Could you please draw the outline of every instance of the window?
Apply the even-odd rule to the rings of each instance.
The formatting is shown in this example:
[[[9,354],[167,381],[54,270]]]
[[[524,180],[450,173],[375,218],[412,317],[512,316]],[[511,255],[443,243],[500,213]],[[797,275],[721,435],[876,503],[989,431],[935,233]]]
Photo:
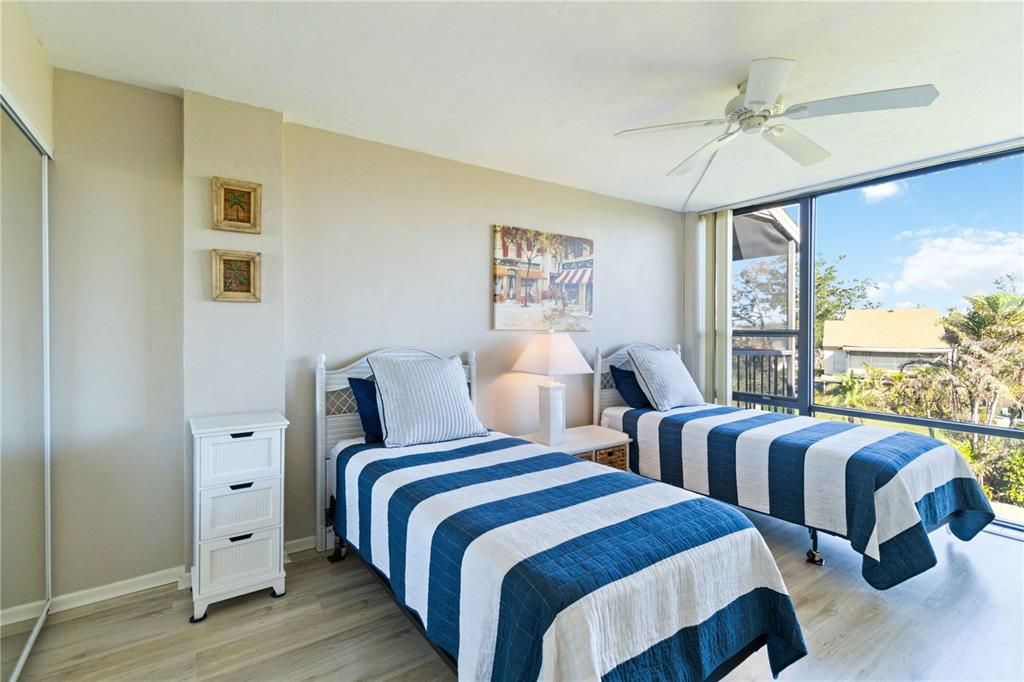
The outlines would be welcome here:
[[[784,404],[817,417],[872,423],[926,433],[952,444],[969,460],[1003,520],[1024,525],[1024,154],[1017,150],[809,197],[784,208],[757,208],[734,216],[733,295],[734,321],[734,387],[737,403]],[[773,239],[769,218],[781,210],[798,225],[796,257],[784,265],[780,248],[743,252],[744,235],[758,234],[765,245]],[[801,347],[814,349],[804,380],[779,359]],[[799,291],[805,291],[814,304],[801,318]],[[809,264],[813,252],[813,267],[799,268],[801,251]],[[793,382],[774,382],[778,370]],[[794,291],[791,280],[794,271],[799,282]],[[752,361],[756,371],[745,372]]]

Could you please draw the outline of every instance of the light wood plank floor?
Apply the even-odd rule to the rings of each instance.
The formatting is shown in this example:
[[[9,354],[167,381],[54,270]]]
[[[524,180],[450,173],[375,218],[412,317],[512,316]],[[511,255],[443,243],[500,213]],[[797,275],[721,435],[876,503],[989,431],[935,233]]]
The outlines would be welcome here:
[[[310,551],[293,556],[288,568],[288,595],[274,600],[262,592],[211,607],[207,621],[191,626],[189,592],[164,587],[53,615],[38,640],[22,679],[253,680],[337,679],[450,680],[454,678],[354,555],[337,565]],[[859,575],[860,558],[843,541],[825,536],[820,543],[827,565],[819,568],[803,562],[807,534],[802,529],[760,516],[753,518],[772,548],[796,604],[811,653],[783,673],[782,679],[940,679],[1007,680],[1024,678],[1024,543],[985,533],[966,545],[942,530],[931,535],[941,563],[934,570],[883,593],[869,588]],[[729,680],[766,680],[771,678],[763,649],[735,670]]]

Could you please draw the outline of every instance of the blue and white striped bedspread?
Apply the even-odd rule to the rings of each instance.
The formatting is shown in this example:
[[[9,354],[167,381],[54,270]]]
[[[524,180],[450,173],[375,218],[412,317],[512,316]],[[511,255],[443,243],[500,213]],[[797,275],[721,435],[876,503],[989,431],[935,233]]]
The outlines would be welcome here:
[[[607,408],[601,423],[631,435],[630,468],[643,475],[765,514],[848,538],[855,550],[864,555],[862,573],[869,585],[885,590],[936,565],[936,557],[927,533],[948,522],[954,535],[968,541],[995,518],[990,505],[966,461],[954,448],[933,438],[892,429],[708,404],[657,412],[651,409]]]
[[[337,501],[334,529],[387,578],[397,598],[420,617],[431,640],[457,659],[460,680],[703,679],[731,658],[765,642],[774,674],[807,653],[793,606],[773,558],[759,533],[741,513],[715,501],[494,432],[486,437],[393,449],[364,445],[351,445],[337,456]]]

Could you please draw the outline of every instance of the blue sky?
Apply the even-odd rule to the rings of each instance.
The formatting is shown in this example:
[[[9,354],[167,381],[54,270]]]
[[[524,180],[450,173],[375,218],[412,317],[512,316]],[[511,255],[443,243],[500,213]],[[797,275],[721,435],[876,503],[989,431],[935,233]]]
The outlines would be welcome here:
[[[842,254],[846,256],[839,269],[845,278],[867,278],[879,284],[870,297],[884,307],[912,307],[918,305],[945,309],[963,306],[963,295],[992,291],[994,277],[1014,272],[1024,285],[1024,154],[824,196],[816,200],[817,253],[831,261]]]

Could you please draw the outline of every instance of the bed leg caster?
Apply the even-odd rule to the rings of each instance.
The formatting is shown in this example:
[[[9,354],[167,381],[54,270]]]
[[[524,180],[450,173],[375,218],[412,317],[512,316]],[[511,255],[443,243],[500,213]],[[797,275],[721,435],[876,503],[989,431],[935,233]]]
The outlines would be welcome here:
[[[818,538],[816,529],[808,529],[812,545],[806,554],[806,562],[819,566],[823,566],[824,560],[818,549]]]
[[[189,623],[196,624],[205,620],[207,616],[207,605],[194,605],[193,615],[189,617]]]
[[[338,562],[344,559],[347,555],[348,548],[346,543],[341,538],[335,537],[335,545],[333,553],[328,557],[328,561],[332,563]]]
[[[279,598],[285,596],[286,592],[287,591],[283,591],[279,593],[277,591],[274,587],[273,589],[272,587],[270,596],[273,598]]]

